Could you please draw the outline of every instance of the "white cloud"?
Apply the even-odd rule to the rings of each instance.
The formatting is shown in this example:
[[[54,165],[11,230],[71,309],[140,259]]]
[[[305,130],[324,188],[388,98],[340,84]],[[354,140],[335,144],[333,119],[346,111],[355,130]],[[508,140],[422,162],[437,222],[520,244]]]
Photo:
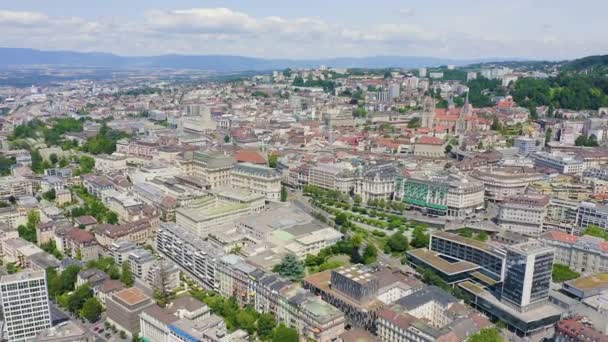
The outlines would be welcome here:
[[[605,42],[571,42],[568,38],[548,32],[537,36],[527,34],[522,36],[505,28],[476,30],[455,25],[448,28],[436,25],[421,24],[414,18],[408,23],[388,23],[357,25],[340,24],[315,18],[303,17],[290,18],[277,16],[256,17],[247,13],[227,8],[194,8],[170,10],[150,10],[128,21],[111,18],[99,18],[92,20],[79,17],[52,17],[44,13],[0,10],[0,46],[111,52],[128,55],[145,55],[169,53],[254,55],[273,58],[300,58],[383,55],[426,55],[456,58],[487,57],[534,57],[573,53],[567,46],[575,46],[577,55],[607,47]],[[414,17],[415,9],[403,9],[398,12],[402,17]]]

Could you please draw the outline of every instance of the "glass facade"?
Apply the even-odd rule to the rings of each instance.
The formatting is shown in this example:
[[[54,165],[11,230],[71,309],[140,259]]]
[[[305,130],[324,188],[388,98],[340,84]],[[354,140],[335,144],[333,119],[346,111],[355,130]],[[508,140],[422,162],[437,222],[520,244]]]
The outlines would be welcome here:
[[[548,298],[552,274],[553,256],[554,258],[553,252],[550,252],[536,255],[534,267],[534,272],[532,280],[532,284],[530,302],[531,303]]]
[[[457,259],[471,262],[481,266],[483,273],[496,280],[501,280],[503,258],[482,250],[457,241],[446,239],[433,235],[431,238],[431,250]]]
[[[503,285],[502,298],[517,305],[523,305],[523,295],[526,272],[526,268],[527,256],[510,251],[507,252],[506,267],[507,267],[504,284]]]

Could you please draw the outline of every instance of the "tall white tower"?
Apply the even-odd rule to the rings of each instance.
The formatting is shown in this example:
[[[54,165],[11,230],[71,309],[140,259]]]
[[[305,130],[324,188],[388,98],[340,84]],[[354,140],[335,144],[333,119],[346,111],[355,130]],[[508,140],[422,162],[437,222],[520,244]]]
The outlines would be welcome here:
[[[27,270],[22,272],[10,275],[6,275],[0,278],[0,303],[4,315],[5,323],[9,341],[24,341],[34,339],[39,331],[52,327],[51,323],[48,294],[46,282],[45,271],[37,271]]]

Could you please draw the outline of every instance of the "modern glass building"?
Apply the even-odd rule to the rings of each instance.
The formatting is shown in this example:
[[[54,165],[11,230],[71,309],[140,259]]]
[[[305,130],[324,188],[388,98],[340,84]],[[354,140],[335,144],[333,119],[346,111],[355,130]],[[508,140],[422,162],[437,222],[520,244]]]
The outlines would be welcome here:
[[[504,251],[500,250],[480,241],[463,237],[459,235],[445,232],[438,232],[431,235],[430,246],[431,250],[446,256],[460,260],[470,262],[480,266],[480,272],[497,281],[502,281],[504,277],[505,256]]]
[[[543,304],[548,300],[551,279],[554,251],[551,247],[545,247],[536,242],[526,243],[507,247],[506,264],[506,273],[502,291],[502,301],[513,306],[519,311],[523,312]]]

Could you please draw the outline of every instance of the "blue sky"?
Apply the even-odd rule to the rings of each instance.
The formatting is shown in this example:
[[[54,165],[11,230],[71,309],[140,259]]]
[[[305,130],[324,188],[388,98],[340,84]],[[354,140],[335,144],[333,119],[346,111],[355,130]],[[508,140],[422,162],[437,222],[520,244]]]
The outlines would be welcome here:
[[[463,0],[459,1],[433,0],[349,0],[299,0],[226,0],[222,1],[194,0],[106,0],[102,1],[62,0],[0,0],[0,47],[26,47],[51,50],[101,51],[127,55],[151,55],[169,53],[194,54],[227,54],[279,58],[317,58],[347,56],[409,55],[457,58],[508,57],[543,59],[568,59],[587,55],[608,53],[608,43],[605,26],[608,0],[508,0]]]

